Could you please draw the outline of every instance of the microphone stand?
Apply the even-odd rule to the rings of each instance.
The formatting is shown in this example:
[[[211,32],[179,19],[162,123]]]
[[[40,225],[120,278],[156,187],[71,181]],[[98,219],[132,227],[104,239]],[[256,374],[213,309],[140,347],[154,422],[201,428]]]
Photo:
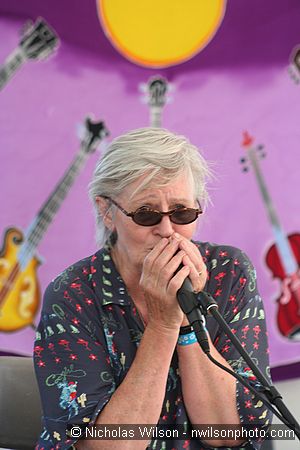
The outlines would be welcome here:
[[[187,311],[187,317],[193,313],[193,322],[196,314],[195,310],[200,308],[200,316],[210,314],[213,316],[220,326],[220,327],[228,337],[246,362],[261,385],[260,393],[263,392],[271,404],[275,405],[277,409],[286,421],[288,426],[294,431],[296,436],[300,441],[300,427],[298,423],[284,403],[280,394],[274,385],[270,383],[249,355],[244,349],[237,337],[232,332],[230,328],[219,312],[218,309],[218,305],[210,294],[203,291],[197,294],[194,294],[194,300],[191,306],[191,297],[189,294],[189,305],[183,305]],[[182,304],[188,303],[181,298],[178,298],[181,308],[183,309]],[[194,324],[190,322],[193,328]],[[198,340],[197,332],[195,331]]]

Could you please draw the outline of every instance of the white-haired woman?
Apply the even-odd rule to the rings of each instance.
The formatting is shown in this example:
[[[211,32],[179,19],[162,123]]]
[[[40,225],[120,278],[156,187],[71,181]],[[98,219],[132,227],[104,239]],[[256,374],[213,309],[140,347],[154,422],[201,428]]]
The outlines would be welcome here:
[[[247,441],[248,448],[257,448],[259,444],[244,437],[234,439],[231,433],[191,440],[186,430],[198,424],[229,429],[242,423],[265,425],[271,418],[265,407],[231,376],[212,363],[202,351],[177,301],[176,293],[188,276],[196,292],[208,291],[218,303],[220,312],[257,362],[263,372],[268,375],[267,340],[262,303],[256,287],[255,272],[247,257],[236,248],[192,241],[198,218],[207,204],[206,182],[209,172],[207,164],[197,149],[185,138],[162,129],[145,128],[132,131],[114,140],[97,165],[90,187],[90,195],[95,207],[97,222],[97,239],[100,250],[69,268],[47,287],[36,343],[35,362],[44,412],[44,429],[36,449],[66,449],[75,444],[77,449],[196,449],[216,447],[238,446]],[[207,324],[211,355],[226,367],[235,366],[244,377],[254,378],[229,340],[210,317]],[[175,426],[175,434],[171,440],[164,431],[152,437],[141,434],[141,424]],[[82,432],[81,438],[71,429],[73,425],[89,427],[90,433]],[[97,436],[93,441],[85,437]]]

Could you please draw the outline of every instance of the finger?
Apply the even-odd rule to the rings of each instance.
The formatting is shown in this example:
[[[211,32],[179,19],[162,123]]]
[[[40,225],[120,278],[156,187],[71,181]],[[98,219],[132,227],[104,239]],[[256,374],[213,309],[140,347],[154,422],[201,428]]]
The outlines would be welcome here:
[[[167,264],[162,267],[159,272],[159,281],[163,281],[163,282],[168,284],[170,280],[174,275],[178,269],[181,263],[182,265],[183,261],[183,257],[186,255],[185,251],[181,250],[177,251]]]
[[[190,270],[189,277],[195,292],[199,292],[202,291],[205,285],[207,276],[206,273],[206,267],[199,273],[198,271],[190,259],[188,255],[183,256],[183,264],[189,266]]]
[[[201,253],[199,251],[197,247],[191,242],[184,238],[180,240],[179,244],[179,248],[185,251],[186,253],[189,257],[196,269],[198,273],[204,269],[204,264]]]
[[[160,253],[153,262],[151,269],[152,273],[157,274],[159,275],[161,271],[165,269],[165,268],[169,262],[173,257],[177,251],[179,245],[178,241],[174,240],[175,239],[170,239],[169,242]]]
[[[190,271],[190,267],[186,265],[185,265],[172,277],[168,285],[168,292],[172,297],[176,295],[178,290],[179,290],[183,283],[186,278],[189,277]]]
[[[140,284],[145,290],[149,285],[153,287],[161,286],[161,290],[165,292],[167,288],[168,283],[173,274],[168,272],[165,267],[170,260],[174,255],[178,249],[178,242],[173,240],[167,240],[167,244],[157,245],[147,256],[144,261],[142,275],[140,280]]]
[[[146,256],[144,260],[144,268],[151,269],[152,266],[154,262],[157,258],[164,250],[169,243],[169,240],[166,238],[162,238],[155,246]]]
[[[194,258],[202,260],[202,256],[197,246],[191,241],[185,238],[184,237],[181,241],[182,245],[184,246],[186,250],[188,250],[190,255],[196,257]]]

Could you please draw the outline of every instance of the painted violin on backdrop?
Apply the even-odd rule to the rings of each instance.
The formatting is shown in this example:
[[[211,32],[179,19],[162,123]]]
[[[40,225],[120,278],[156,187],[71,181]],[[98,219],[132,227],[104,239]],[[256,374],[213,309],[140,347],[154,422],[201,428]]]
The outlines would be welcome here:
[[[281,292],[280,296],[277,300],[278,305],[277,318],[277,324],[280,332],[283,336],[292,340],[300,340],[300,272],[299,268],[300,262],[300,233],[294,233],[287,236],[284,232],[281,225],[260,168],[258,152],[261,158],[265,156],[263,145],[253,146],[254,139],[245,131],[242,146],[247,150],[247,158],[250,162],[256,178],[273,232],[275,242],[269,249],[266,254],[266,264],[272,272],[273,277],[281,280]],[[246,158],[242,158],[241,162],[244,166],[244,172],[249,171],[245,165]]]

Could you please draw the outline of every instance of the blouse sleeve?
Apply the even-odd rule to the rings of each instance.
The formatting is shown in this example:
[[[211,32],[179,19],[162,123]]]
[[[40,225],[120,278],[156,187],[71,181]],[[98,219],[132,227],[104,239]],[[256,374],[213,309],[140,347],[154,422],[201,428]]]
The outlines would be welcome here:
[[[72,278],[69,273],[62,276],[71,280],[67,283],[62,283],[60,279],[55,280],[48,287],[45,292],[41,319],[37,330],[34,351],[34,362],[42,403],[44,428],[36,449],[69,449],[77,440],[80,435],[79,428],[85,425],[93,423],[102,409],[109,400],[115,388],[106,342],[102,329],[100,314],[92,286],[78,277]],[[77,426],[76,430],[70,431],[73,425]]]
[[[233,258],[228,258],[229,251],[225,250],[219,253],[224,256],[210,273],[209,290],[217,302],[220,295],[219,310],[234,334],[240,341],[242,345],[266,378],[270,380],[269,355],[264,307],[257,288],[256,272],[248,257],[242,252],[235,248]],[[242,384],[238,380],[236,384],[237,407],[241,422],[247,426],[256,425],[260,427],[267,427],[271,422],[272,414],[267,407]],[[255,387],[259,387],[258,381],[231,341],[219,328],[214,337],[214,344],[219,352],[228,362],[234,371],[244,378]],[[249,439],[252,448],[260,448],[260,439]]]

